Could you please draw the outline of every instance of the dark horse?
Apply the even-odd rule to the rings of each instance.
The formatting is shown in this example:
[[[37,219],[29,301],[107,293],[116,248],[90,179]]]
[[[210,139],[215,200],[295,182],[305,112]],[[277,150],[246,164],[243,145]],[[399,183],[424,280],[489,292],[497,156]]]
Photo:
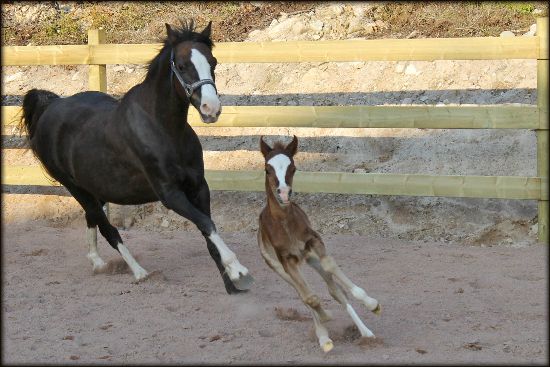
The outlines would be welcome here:
[[[96,226],[111,246],[120,253],[138,281],[149,275],[136,261],[125,246],[116,228],[110,224],[102,208],[106,201],[126,206],[157,201],[195,224],[206,239],[207,247],[219,270],[228,294],[250,289],[252,278],[247,268],[243,266],[217,233],[215,225],[211,219],[209,188],[205,179],[202,146],[196,134],[186,120],[190,103],[196,108],[205,123],[215,123],[221,112],[221,105],[215,84],[214,73],[217,61],[212,54],[211,21],[202,32],[194,32],[194,22],[190,21],[175,29],[166,24],[167,37],[159,54],[151,61],[144,81],[130,89],[120,101],[104,93],[90,91],[63,98],[49,91],[33,89],[27,92],[23,102],[23,120],[32,149],[50,175],[61,183],[74,197],[84,209],[88,230],[89,252],[87,256],[92,262],[95,271],[106,265],[99,256],[94,236]]]

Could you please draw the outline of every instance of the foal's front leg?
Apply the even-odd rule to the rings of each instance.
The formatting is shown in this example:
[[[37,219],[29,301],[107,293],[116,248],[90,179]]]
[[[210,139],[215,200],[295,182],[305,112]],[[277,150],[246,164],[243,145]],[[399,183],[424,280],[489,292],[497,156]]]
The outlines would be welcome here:
[[[325,271],[322,267],[317,255],[310,253],[306,260],[308,264],[318,272],[327,284],[329,291],[333,298],[337,300],[346,310],[358,328],[363,337],[375,337],[371,330],[367,327],[359,317],[348,300],[346,294],[334,280],[331,274]]]
[[[306,291],[298,284],[294,280],[286,271],[273,252],[268,250],[261,242],[260,247],[261,253],[268,266],[278,274],[294,288],[298,293],[305,305],[309,308],[312,313],[316,335],[320,345],[324,352],[328,352],[333,349],[333,341],[329,338],[327,329],[322,324],[323,321],[328,319],[329,317],[321,307],[317,296],[313,295],[306,286]]]

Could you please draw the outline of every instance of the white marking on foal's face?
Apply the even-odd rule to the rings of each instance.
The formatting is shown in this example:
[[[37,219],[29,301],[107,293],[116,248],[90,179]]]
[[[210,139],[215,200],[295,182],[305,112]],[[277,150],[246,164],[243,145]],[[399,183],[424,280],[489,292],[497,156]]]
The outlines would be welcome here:
[[[287,203],[289,200],[288,193],[289,195],[290,188],[286,182],[286,174],[289,167],[291,163],[290,159],[287,155],[283,154],[278,154],[266,162],[273,167],[274,171],[279,182],[278,190],[279,188],[279,194],[283,202]]]
[[[209,84],[201,85],[201,96],[202,96],[200,108],[201,113],[208,116],[216,116],[220,109],[221,105],[218,95],[213,85]],[[211,73],[211,66],[204,55],[198,50],[193,48],[191,51],[191,57],[190,59],[198,73],[200,79],[209,79],[213,80]]]

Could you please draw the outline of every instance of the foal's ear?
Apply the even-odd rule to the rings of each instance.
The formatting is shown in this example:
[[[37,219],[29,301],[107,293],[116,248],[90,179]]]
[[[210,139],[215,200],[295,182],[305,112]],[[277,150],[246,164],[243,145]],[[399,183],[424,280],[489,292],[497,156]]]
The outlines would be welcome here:
[[[172,45],[175,44],[176,40],[176,37],[174,32],[171,27],[168,23],[165,23],[167,34],[167,38],[168,42]]]
[[[263,139],[263,134],[260,138],[260,150],[263,156],[266,157],[272,150],[272,149]]]
[[[210,38],[211,36],[211,28],[212,22],[211,20],[201,33],[203,35],[206,37]]]
[[[292,141],[286,146],[285,151],[289,153],[292,157],[293,156],[297,153],[298,147],[298,139],[296,135],[294,135],[294,137]]]

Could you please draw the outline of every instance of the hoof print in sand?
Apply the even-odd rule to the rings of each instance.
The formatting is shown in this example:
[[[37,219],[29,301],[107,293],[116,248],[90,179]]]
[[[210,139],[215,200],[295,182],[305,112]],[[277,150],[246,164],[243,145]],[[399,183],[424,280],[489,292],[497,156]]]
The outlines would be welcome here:
[[[311,317],[308,317],[298,312],[299,311],[293,308],[275,307],[275,313],[276,317],[282,320],[302,321],[311,320]]]

